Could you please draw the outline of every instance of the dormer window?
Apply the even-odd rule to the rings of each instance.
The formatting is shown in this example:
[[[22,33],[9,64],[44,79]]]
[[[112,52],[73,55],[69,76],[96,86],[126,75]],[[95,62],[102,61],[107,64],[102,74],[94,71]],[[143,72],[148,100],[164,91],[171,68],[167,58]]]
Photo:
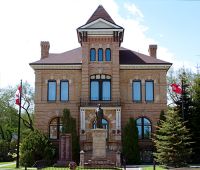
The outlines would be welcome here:
[[[107,48],[105,51],[105,60],[107,61],[111,61],[111,52],[110,48]]]
[[[96,61],[96,51],[93,47],[90,51],[90,61]]]
[[[104,49],[100,48],[98,50],[98,61],[103,61],[103,50]]]

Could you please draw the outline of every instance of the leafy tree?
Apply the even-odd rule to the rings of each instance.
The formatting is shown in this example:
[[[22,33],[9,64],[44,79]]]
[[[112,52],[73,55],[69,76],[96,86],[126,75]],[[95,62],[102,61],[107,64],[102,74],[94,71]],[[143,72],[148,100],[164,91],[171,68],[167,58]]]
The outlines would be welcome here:
[[[70,114],[70,110],[68,109],[64,109],[63,112],[63,128],[62,132],[64,133],[68,133],[71,134],[72,140],[72,159],[78,163],[79,161],[79,151],[80,153],[79,139],[77,135],[76,124],[76,119],[72,118]]]
[[[156,161],[161,164],[167,166],[177,167],[186,166],[187,164],[188,158],[189,158],[191,154],[191,150],[190,145],[191,144],[190,140],[191,138],[188,130],[177,113],[173,111],[169,111],[167,115],[166,114],[166,119],[165,121],[161,121],[161,124],[157,131],[159,132],[155,134],[155,138],[154,140],[156,148],[156,152],[154,154]]]
[[[45,160],[51,162],[53,159],[55,151],[54,152],[53,146],[45,135],[35,130],[36,131],[31,131],[27,137],[25,137],[21,145],[20,150],[20,162],[22,166],[33,166],[34,163],[38,160]]]
[[[138,141],[138,130],[136,126],[135,120],[132,118],[130,118],[128,122],[124,128],[123,127],[122,136],[122,153],[125,157],[126,159],[126,163],[129,164],[139,164],[140,162],[140,157]]]

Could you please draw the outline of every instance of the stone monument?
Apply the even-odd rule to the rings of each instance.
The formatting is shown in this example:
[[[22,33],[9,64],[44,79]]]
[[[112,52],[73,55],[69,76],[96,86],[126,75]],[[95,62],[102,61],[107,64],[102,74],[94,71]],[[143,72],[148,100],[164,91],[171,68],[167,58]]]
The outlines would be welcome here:
[[[94,129],[92,130],[93,146],[92,144],[93,148],[92,157],[93,159],[106,158],[106,136],[107,130],[105,129],[103,129],[102,123],[103,115],[104,117],[103,113],[103,109],[102,109],[100,104],[98,104],[98,107],[95,112],[96,116],[96,129]]]

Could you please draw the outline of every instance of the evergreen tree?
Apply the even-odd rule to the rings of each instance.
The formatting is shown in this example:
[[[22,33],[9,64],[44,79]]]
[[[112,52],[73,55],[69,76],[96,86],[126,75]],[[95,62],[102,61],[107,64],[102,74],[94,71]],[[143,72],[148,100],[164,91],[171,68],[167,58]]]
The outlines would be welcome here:
[[[124,128],[122,132],[122,153],[125,157],[127,165],[128,164],[139,164],[140,162],[140,157],[138,141],[138,130],[136,126],[135,120],[132,118],[130,118],[128,122]]]
[[[164,110],[161,110],[159,120],[157,124],[159,128],[160,124],[161,126],[161,121],[165,121],[166,119]]]
[[[166,116],[166,120],[165,121],[161,121],[161,124],[157,131],[159,132],[155,135],[155,138],[154,140],[156,148],[156,152],[154,153],[155,159],[157,162],[163,165],[168,166],[177,167],[186,166],[187,164],[188,158],[189,158],[191,154],[190,143],[190,139],[189,132],[185,126],[177,112],[171,111],[170,110]]]
[[[200,118],[200,75],[197,75],[197,76],[194,81],[193,90],[193,105],[192,113],[189,120],[190,124],[190,131],[192,135],[192,140],[193,138],[194,143],[192,143],[193,153],[192,158],[192,162],[195,163],[199,163],[200,161],[200,122],[199,124]]]
[[[79,161],[79,139],[77,135],[76,124],[76,119],[72,118],[70,114],[70,110],[68,109],[64,109],[63,112],[63,127],[62,131],[63,133],[67,133],[71,134],[72,146],[72,159],[78,163]]]

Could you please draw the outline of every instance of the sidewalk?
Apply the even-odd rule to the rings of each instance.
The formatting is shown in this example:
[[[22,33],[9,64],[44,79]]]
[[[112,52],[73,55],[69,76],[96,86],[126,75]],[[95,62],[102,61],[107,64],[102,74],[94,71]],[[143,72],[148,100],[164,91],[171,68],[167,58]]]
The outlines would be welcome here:
[[[3,167],[11,165],[16,164],[16,162],[11,162],[13,163],[2,164],[1,163],[0,168]]]

